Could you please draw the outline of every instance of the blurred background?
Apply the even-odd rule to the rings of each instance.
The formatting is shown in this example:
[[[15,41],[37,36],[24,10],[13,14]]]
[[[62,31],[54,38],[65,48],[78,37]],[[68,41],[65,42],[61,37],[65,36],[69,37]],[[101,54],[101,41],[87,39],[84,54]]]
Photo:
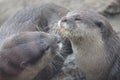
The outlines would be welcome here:
[[[82,8],[92,8],[97,11],[102,13],[107,17],[110,22],[114,27],[114,28],[116,31],[120,31],[120,0],[0,0],[0,25],[2,25],[5,20],[14,13],[18,10],[25,7],[33,5],[37,5],[42,4],[46,2],[52,2],[54,3],[62,6],[69,9],[70,10]]]

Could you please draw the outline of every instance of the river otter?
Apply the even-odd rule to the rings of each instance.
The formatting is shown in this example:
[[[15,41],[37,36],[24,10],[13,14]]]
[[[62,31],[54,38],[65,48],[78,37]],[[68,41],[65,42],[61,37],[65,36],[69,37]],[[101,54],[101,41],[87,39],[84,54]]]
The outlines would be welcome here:
[[[68,12],[68,10],[60,6],[56,5],[52,3],[45,3],[45,4],[33,6],[24,8],[18,11],[5,21],[5,24],[4,22],[0,29],[1,39],[0,37],[0,42],[1,44],[3,40],[4,42],[3,38],[4,39],[10,35],[21,32],[24,32],[28,30],[34,31],[33,27],[34,28],[36,28],[38,32],[39,31],[49,32],[50,28],[50,25],[54,24],[56,22],[63,16]],[[31,26],[32,23],[32,28],[28,26]]]
[[[9,38],[13,35],[19,34],[19,38],[22,35],[21,32],[29,32],[31,36],[33,34],[32,32],[36,31],[40,31],[49,32],[51,25],[55,23],[59,19],[68,12],[68,10],[60,6],[56,5],[52,3],[47,3],[39,6],[37,6],[39,5],[35,6],[28,7],[18,11],[6,21],[5,22],[1,27],[0,30],[0,51],[2,51],[2,46],[6,44],[4,44],[5,40],[9,45]],[[54,75],[54,72],[50,74],[49,75],[50,70],[49,66],[45,67],[42,71],[40,69],[40,75],[36,76],[37,77],[42,80],[46,80],[50,79],[50,77]],[[55,71],[55,75],[56,73],[62,66],[62,62],[63,64],[64,60],[61,58],[57,56],[56,56],[54,60],[53,58],[54,63],[57,68]],[[28,45],[29,46],[33,46],[30,44],[27,44],[27,41],[25,42],[21,37],[19,41],[19,39],[15,40],[20,42],[18,43],[26,43],[26,46]],[[12,70],[10,71],[8,69],[6,72],[2,71],[2,73],[7,73],[8,75],[8,73],[12,75],[12,74],[17,74],[20,72],[16,73],[15,73],[13,69],[13,72]],[[35,34],[32,38],[28,38],[29,36],[28,34],[28,37],[23,36],[24,39],[25,37],[25,40],[31,39],[30,42],[32,39],[33,38],[34,40],[36,35]],[[65,49],[60,52],[63,53],[64,56],[64,53],[70,53],[70,51],[63,48],[63,49]],[[14,44],[12,45],[18,46],[19,49],[19,44],[15,43],[11,43],[11,45]],[[61,63],[61,64],[58,64],[56,60],[55,62],[56,59],[60,61]],[[6,69],[7,68],[9,69],[10,67],[6,65],[4,68]],[[15,54],[19,59],[20,56],[16,54]],[[1,65],[3,65],[5,64],[1,62]],[[9,53],[6,57],[8,56],[8,58],[10,54]],[[68,46],[66,42],[65,45],[66,46]],[[16,38],[13,38],[13,42],[14,40]],[[38,48],[40,47],[41,49],[41,46],[38,46]],[[41,74],[44,75],[41,77]],[[43,77],[45,74],[46,76],[44,77]],[[30,50],[31,49],[27,50],[30,51]],[[32,68],[35,69],[35,67]],[[48,75],[46,75],[46,73],[48,74]],[[35,56],[30,56],[33,57]],[[37,80],[39,79],[34,79]],[[15,50],[17,50],[16,48]],[[44,67],[43,65],[42,67]],[[16,78],[15,80],[17,80]],[[21,47],[20,48],[21,50]],[[23,50],[24,52],[24,49]],[[23,54],[24,56],[24,53]],[[14,60],[14,57],[13,58]],[[11,62],[11,59],[10,60]]]
[[[120,80],[120,44],[120,40],[118,36],[109,23],[106,19],[106,18],[94,11],[92,10],[83,9],[79,10],[75,10],[70,12],[65,16],[58,22],[58,27],[55,27],[55,30],[63,36],[69,38],[71,42],[73,51],[74,55],[75,53],[77,63],[78,63],[79,68],[86,76],[86,80]]]
[[[1,45],[0,58],[0,68],[1,76],[8,78],[8,80],[30,80],[36,76],[40,70],[42,70],[54,57],[58,52],[59,51],[58,47],[57,42],[59,42],[59,38],[58,40],[55,36],[45,33],[35,31],[37,32],[25,32],[14,35],[9,37],[4,41],[2,47]],[[35,64],[39,59],[39,65],[33,67],[36,67],[34,68],[28,68],[27,70],[23,70],[27,67],[26,66],[31,64],[31,65]],[[9,77],[13,77],[12,79]]]

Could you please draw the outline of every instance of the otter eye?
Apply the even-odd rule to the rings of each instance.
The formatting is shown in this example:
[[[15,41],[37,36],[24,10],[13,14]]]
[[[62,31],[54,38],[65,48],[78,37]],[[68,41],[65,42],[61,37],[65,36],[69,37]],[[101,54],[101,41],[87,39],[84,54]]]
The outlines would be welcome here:
[[[60,21],[65,22],[67,22],[67,20],[68,19],[64,18]]]
[[[75,20],[76,21],[80,21],[81,20],[80,17],[76,17]]]
[[[100,21],[96,22],[95,21],[95,25],[96,25],[101,28],[103,25],[104,24]]]

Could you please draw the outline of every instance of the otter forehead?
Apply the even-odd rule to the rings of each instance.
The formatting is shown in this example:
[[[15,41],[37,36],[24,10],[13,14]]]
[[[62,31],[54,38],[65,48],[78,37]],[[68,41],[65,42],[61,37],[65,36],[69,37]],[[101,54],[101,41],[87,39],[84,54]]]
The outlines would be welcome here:
[[[93,24],[97,22],[102,22],[104,24],[108,24],[107,19],[101,15],[97,12],[91,9],[90,10],[86,9],[77,9],[79,10],[74,10],[67,13],[66,16],[63,17],[67,17],[65,18],[70,19],[74,17],[75,19],[77,17],[81,19],[81,21],[84,20],[87,24]],[[87,23],[87,22],[88,22],[89,23]]]
[[[42,32],[36,32],[38,31],[34,32],[22,32],[18,34],[13,35],[7,38],[5,42],[8,42],[6,43],[8,48],[8,44],[9,46],[13,46],[13,47],[19,44],[22,44],[34,41],[34,40],[39,41],[41,41],[41,44],[43,44],[43,42],[49,43],[49,46],[51,42],[53,42],[57,41],[56,38],[57,40],[56,36],[52,35]],[[12,39],[12,40],[11,41],[11,39]],[[5,44],[5,43],[4,42],[4,44]]]
[[[87,17],[88,18],[95,19],[99,20],[97,19],[103,19],[103,16],[102,16],[97,12],[93,10],[81,9],[79,10],[74,10],[67,13],[66,17],[78,16],[86,18]]]

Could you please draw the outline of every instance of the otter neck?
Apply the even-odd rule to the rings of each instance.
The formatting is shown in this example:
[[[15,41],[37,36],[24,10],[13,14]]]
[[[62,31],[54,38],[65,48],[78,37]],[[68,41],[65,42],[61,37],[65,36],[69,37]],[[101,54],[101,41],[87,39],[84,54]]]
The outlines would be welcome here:
[[[106,53],[106,51],[104,47],[104,42],[101,37],[97,36],[99,37],[90,38],[86,39],[81,39],[73,40],[73,39],[71,40],[73,51],[73,52],[76,56],[77,61],[79,66],[80,66],[80,70],[84,72],[82,73],[85,73],[86,77],[86,80],[107,80],[106,75],[107,77],[109,72],[108,68],[109,70],[111,66],[107,63],[106,57],[108,57]]]

